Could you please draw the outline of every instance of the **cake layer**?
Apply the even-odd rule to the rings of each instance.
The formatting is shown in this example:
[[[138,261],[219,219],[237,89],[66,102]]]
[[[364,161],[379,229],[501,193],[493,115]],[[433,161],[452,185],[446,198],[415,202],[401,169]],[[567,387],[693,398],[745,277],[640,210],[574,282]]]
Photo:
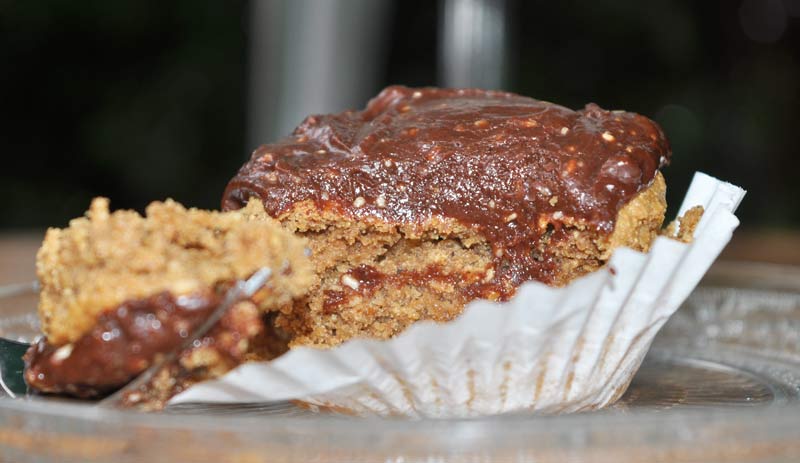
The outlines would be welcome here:
[[[133,211],[109,212],[107,199],[99,198],[94,200],[85,217],[72,220],[66,229],[49,229],[37,256],[37,272],[41,286],[39,313],[43,331],[49,343],[57,347],[77,340],[92,329],[103,312],[113,310],[124,302],[150,297],[165,291],[177,297],[213,289],[221,282],[247,278],[263,265],[274,269],[270,284],[275,289],[261,302],[265,307],[283,304],[307,290],[313,278],[302,240],[284,230],[273,220],[265,217],[261,204],[255,201],[241,211],[226,213],[186,209],[174,201],[154,202],[147,209],[147,216],[143,217]],[[257,223],[250,220],[255,214],[261,218]]]
[[[448,321],[458,316],[468,302],[477,298],[501,300],[515,290],[513,286],[498,286],[494,280],[497,273],[495,256],[486,240],[479,236],[469,234],[455,223],[450,229],[440,222],[430,225],[429,232],[417,235],[379,223],[335,221],[325,213],[316,213],[312,205],[303,203],[281,218],[285,226],[308,238],[319,281],[305,296],[282,308],[276,324],[290,335],[292,345],[332,346],[356,337],[388,338],[397,334],[418,320]],[[598,269],[608,260],[614,248],[624,246],[646,252],[661,228],[666,207],[664,178],[658,173],[656,180],[620,210],[615,229],[609,236],[579,225],[563,224],[530,248],[532,253],[549,254],[555,263],[552,284],[563,285],[577,277]]]

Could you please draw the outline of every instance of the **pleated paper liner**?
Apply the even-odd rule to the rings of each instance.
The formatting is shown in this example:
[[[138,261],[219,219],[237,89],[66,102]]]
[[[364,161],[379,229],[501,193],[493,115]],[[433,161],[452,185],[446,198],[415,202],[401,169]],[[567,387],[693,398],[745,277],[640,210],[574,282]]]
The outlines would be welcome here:
[[[192,402],[245,402],[297,400],[314,407],[331,408],[364,415],[396,415],[412,417],[464,417],[526,411],[542,413],[564,413],[601,408],[614,402],[624,393],[659,329],[684,301],[730,239],[739,222],[733,213],[744,195],[743,189],[697,172],[678,214],[700,204],[706,210],[689,245],[664,237],[657,238],[648,254],[622,248],[615,251],[607,266],[562,288],[553,288],[537,282],[524,283],[512,299],[503,303],[476,301],[468,305],[461,317],[449,323],[419,322],[391,340],[353,340],[333,349],[296,348],[274,361],[243,364],[222,377],[193,386],[172,399],[171,403]]]

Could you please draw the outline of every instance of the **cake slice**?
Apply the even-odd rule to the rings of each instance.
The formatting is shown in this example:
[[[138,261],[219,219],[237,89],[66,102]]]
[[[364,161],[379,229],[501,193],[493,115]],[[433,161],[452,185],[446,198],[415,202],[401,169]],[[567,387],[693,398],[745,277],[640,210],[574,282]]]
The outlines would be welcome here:
[[[665,181],[658,170],[669,162],[670,148],[659,126],[644,116],[622,111],[605,111],[593,103],[578,111],[510,93],[467,89],[415,89],[396,86],[385,89],[362,110],[308,117],[288,138],[258,148],[227,187],[222,200],[223,210],[238,210],[256,199],[264,204],[263,216],[275,218],[288,230],[308,240],[316,278],[306,295],[280,306],[275,323],[291,340],[291,345],[332,346],[355,337],[390,338],[418,320],[448,321],[460,314],[467,303],[474,299],[507,300],[524,281],[536,280],[558,287],[603,266],[615,248],[625,246],[645,252],[660,230],[665,215]]]
[[[96,198],[85,216],[71,221],[67,229],[49,229],[37,257],[37,271],[41,287],[39,315],[44,336],[26,353],[25,379],[31,388],[46,393],[65,393],[82,397],[101,396],[116,390],[146,369],[156,358],[177,348],[212,312],[233,282],[247,278],[264,265],[273,271],[269,283],[251,299],[234,305],[211,331],[180,356],[178,363],[167,368],[177,379],[168,384],[170,390],[150,390],[151,396],[166,398],[192,381],[217,376],[249,358],[269,358],[283,351],[273,338],[264,339],[271,331],[264,325],[270,311],[303,294],[314,280],[304,240],[296,237],[265,216],[260,202],[254,201],[240,211],[223,213],[186,209],[172,200],[151,203],[144,218],[132,210],[110,213],[108,199]],[[150,388],[168,387],[163,378]]]

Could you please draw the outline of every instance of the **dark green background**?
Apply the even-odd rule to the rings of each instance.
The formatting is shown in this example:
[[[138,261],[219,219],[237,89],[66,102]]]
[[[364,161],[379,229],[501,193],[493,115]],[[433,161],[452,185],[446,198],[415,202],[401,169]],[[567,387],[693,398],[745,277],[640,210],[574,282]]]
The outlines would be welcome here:
[[[83,212],[94,195],[110,196],[114,207],[142,208],[150,200],[172,197],[188,205],[217,208],[222,189],[254,146],[245,146],[248,4],[240,2],[152,1],[0,1],[0,154],[0,229],[20,229],[62,224]],[[764,0],[765,13],[749,2],[599,0],[580,2],[511,2],[508,89],[575,108],[592,101],[609,108],[626,108],[652,117],[662,124],[674,147],[673,165],[666,170],[672,203],[679,199],[696,169],[742,185],[750,191],[739,213],[746,227],[800,227],[798,137],[800,130],[800,1]],[[379,79],[386,84],[435,85],[437,4],[430,1],[397,1],[393,5],[386,64]],[[748,25],[783,28],[777,38],[764,39],[747,34]]]

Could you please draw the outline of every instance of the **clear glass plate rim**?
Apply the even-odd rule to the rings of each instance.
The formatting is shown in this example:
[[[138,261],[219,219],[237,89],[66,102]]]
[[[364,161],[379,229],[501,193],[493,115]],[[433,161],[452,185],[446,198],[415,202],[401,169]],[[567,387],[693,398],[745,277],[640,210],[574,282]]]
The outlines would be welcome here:
[[[413,419],[368,417],[358,418],[343,416],[298,417],[290,416],[226,416],[194,414],[144,413],[127,410],[108,410],[77,403],[61,403],[51,400],[2,398],[0,402],[0,413],[30,413],[73,420],[130,426],[145,426],[151,428],[169,428],[178,429],[190,427],[199,431],[204,429],[240,431],[245,430],[252,431],[255,423],[261,432],[285,431],[298,428],[311,428],[333,434],[362,433],[377,426],[386,431],[419,433],[422,427],[433,430],[438,429],[497,429],[497,424],[509,430],[525,427],[527,434],[533,428],[541,428],[551,431],[555,428],[575,429],[575,425],[586,426],[592,425],[629,427],[646,426],[656,421],[659,425],[680,424],[726,423],[733,419],[737,421],[761,422],[768,419],[771,427],[783,424],[796,426],[800,421],[800,403],[779,404],[755,407],[730,407],[651,411],[645,410],[616,411],[609,410],[575,414],[544,416],[518,414],[471,418],[449,419]],[[800,436],[800,427],[795,432]]]

